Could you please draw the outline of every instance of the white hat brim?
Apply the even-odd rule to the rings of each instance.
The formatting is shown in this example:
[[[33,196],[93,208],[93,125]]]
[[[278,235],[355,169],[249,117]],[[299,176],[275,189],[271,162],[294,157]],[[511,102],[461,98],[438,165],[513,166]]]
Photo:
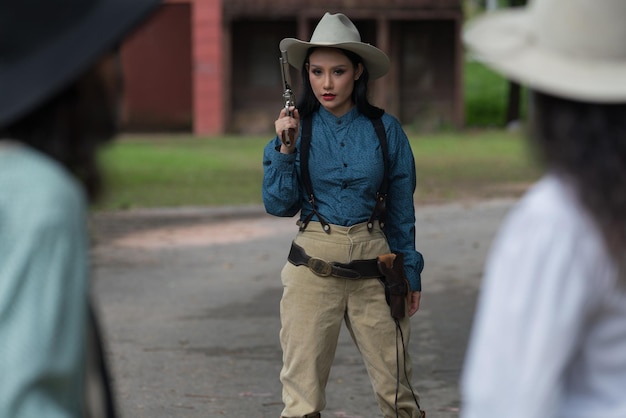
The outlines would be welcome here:
[[[372,80],[384,76],[388,71],[390,67],[390,61],[387,55],[379,49],[369,44],[360,42],[343,42],[335,43],[313,42],[307,42],[292,38],[284,38],[279,45],[281,51],[287,51],[288,62],[297,69],[301,71],[308,49],[314,47],[328,47],[344,49],[355,53],[362,58]]]
[[[530,21],[531,17],[528,8],[493,12],[469,23],[464,31],[463,40],[474,53],[476,58],[512,80],[528,86],[532,89],[561,97],[584,101],[604,103],[615,103],[626,102],[626,60],[598,60],[551,50],[539,44],[533,37]]]

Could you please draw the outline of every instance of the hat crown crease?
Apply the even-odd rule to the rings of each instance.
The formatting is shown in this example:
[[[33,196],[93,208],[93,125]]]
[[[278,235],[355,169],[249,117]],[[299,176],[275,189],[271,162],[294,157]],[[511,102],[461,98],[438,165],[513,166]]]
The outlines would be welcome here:
[[[342,14],[331,15],[327,13],[320,22],[312,35],[310,42],[323,43],[361,42],[361,38],[357,28]]]

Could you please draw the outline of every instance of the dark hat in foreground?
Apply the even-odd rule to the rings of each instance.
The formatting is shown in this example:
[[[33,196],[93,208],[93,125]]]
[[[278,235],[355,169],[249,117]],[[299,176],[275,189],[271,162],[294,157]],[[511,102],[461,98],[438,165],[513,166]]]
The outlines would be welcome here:
[[[160,0],[2,0],[0,4],[0,127],[8,125],[64,88],[98,59],[103,52],[113,47],[132,29],[160,4]]]

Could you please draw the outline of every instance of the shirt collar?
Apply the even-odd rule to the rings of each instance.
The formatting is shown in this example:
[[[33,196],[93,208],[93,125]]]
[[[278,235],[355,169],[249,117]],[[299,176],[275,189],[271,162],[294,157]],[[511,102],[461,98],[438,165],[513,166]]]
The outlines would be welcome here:
[[[355,105],[349,112],[348,112],[340,117],[337,117],[327,110],[322,106],[320,106],[319,115],[323,121],[331,126],[336,125],[346,125],[351,123],[360,115]]]

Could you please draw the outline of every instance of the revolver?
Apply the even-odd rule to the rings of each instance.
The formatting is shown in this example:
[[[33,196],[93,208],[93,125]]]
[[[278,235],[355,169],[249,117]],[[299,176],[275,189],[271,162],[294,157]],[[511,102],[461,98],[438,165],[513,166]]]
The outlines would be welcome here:
[[[295,95],[291,88],[291,83],[290,70],[286,50],[281,50],[280,63],[283,88],[283,97],[285,109],[288,116],[293,117],[293,111],[290,109],[295,106]],[[281,138],[282,142],[287,146],[291,146],[291,145],[295,139],[295,129],[291,128],[283,131]]]

